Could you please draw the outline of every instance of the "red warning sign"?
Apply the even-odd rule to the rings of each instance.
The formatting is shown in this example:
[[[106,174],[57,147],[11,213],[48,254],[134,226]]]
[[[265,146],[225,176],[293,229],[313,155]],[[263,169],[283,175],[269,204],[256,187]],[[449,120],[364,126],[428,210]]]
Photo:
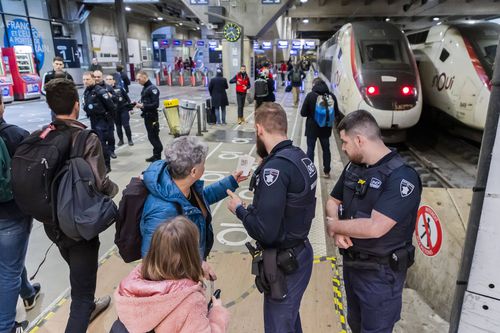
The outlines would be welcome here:
[[[438,216],[431,207],[423,205],[419,209],[417,215],[417,220],[415,230],[415,234],[420,250],[427,256],[433,256],[437,255],[441,248],[443,235],[442,234],[442,230]]]

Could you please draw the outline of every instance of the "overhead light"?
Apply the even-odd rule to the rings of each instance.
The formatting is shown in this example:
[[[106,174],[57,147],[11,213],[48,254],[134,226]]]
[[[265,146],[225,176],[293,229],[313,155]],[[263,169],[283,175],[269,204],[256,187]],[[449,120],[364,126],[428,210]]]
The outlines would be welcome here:
[[[200,27],[196,27],[196,30],[200,30]]]
[[[307,0],[300,0],[301,3],[306,3],[309,1]]]
[[[302,22],[306,24],[309,23],[309,19],[303,19],[303,21]]]
[[[386,18],[385,21],[388,22],[390,21],[390,18]]]
[[[200,22],[200,26],[201,24],[203,27],[204,23],[205,22]]]
[[[157,17],[158,22],[159,21],[161,21],[165,18],[161,17]]]
[[[435,25],[441,25],[442,23],[443,22],[439,22]]]
[[[125,8],[126,11],[131,11],[131,8],[127,6]]]
[[[438,21],[441,19],[438,17],[433,17],[433,21]]]
[[[184,24],[181,22],[179,22],[179,26],[182,26]]]

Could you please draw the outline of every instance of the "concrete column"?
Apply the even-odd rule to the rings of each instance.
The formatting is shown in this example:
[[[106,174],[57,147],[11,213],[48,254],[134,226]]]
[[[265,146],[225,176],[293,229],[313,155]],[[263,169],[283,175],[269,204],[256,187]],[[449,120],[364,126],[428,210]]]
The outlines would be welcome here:
[[[127,36],[127,26],[126,17],[123,0],[115,0],[115,9],[116,25],[118,33],[118,42],[120,50],[120,59],[125,68],[129,61],[128,41]]]
[[[242,39],[240,39],[236,42],[230,42],[226,40],[222,40],[222,48],[223,70],[223,74],[228,80],[234,76],[238,72],[241,65],[241,58],[243,49],[242,46]],[[228,98],[230,103],[236,103],[236,96],[235,89],[228,89]]]

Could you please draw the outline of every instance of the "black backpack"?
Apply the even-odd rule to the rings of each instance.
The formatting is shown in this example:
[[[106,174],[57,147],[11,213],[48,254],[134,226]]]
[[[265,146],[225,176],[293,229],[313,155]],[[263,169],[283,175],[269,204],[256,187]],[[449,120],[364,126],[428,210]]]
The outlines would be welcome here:
[[[99,192],[95,183],[95,176],[90,165],[84,158],[86,140],[90,135],[96,133],[90,130],[82,130],[77,136],[70,157],[58,173],[54,179],[53,185],[55,190],[54,193],[57,193],[55,209],[57,213],[57,223],[62,232],[68,237],[78,241],[84,239],[89,241],[105,230],[115,222],[118,216],[118,210],[116,205],[109,196]]]
[[[255,81],[254,85],[255,93],[255,97],[258,98],[263,98],[268,96],[269,92],[268,83],[266,79],[260,78],[256,80]]]
[[[26,214],[32,216],[40,222],[48,224],[56,224],[55,217],[53,213],[53,200],[52,183],[56,175],[69,157],[72,141],[72,135],[76,129],[58,130],[52,123],[48,127],[43,130],[34,132],[20,143],[12,159],[12,179],[11,183],[15,201],[20,209]]]

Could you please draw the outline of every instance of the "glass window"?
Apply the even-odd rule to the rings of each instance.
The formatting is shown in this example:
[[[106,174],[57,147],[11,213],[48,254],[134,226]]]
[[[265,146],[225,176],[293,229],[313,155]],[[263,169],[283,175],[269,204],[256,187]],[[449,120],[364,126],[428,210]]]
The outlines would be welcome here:
[[[363,49],[362,47],[361,57],[362,63],[370,64],[385,65],[390,65],[409,64],[408,58],[405,54],[401,52],[402,49],[399,41],[392,41],[390,40],[386,41],[382,41],[377,40],[377,41],[362,41]]]
[[[443,49],[440,55],[439,59],[443,62],[445,62],[448,58],[450,54],[447,50],[443,48]]]
[[[49,19],[48,15],[47,6],[46,0],[25,0],[27,1],[28,11],[29,16],[33,17]]]
[[[2,8],[4,13],[8,13],[20,15],[26,15],[25,4],[24,6],[24,1],[20,0],[1,0]]]

